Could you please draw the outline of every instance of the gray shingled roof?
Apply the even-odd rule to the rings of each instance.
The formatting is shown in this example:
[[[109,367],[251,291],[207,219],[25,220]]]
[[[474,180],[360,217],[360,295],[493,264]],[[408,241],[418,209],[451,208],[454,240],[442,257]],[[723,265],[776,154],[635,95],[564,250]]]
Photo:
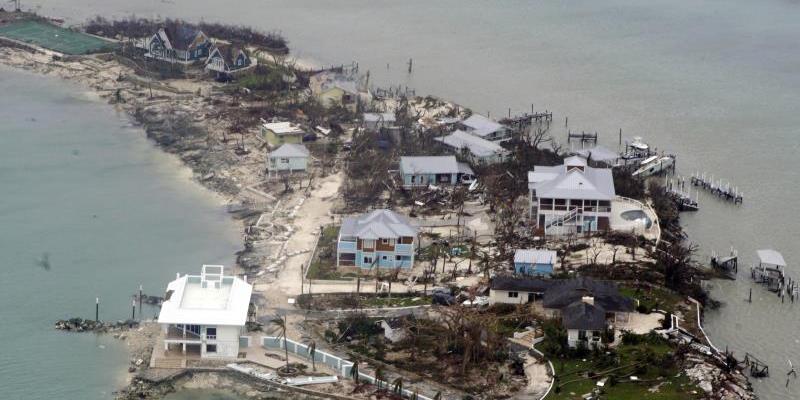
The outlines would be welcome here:
[[[417,228],[405,217],[399,215],[390,210],[382,209],[373,211],[367,214],[356,217],[345,217],[342,222],[340,233],[341,236],[350,236],[365,239],[372,239],[408,237],[416,236],[417,232]]]
[[[404,174],[454,174],[462,172],[455,156],[402,156],[400,162],[400,171]]]
[[[308,157],[310,153],[308,149],[304,145],[300,144],[294,144],[288,143],[282,145],[272,152],[268,153],[270,158],[281,157]]]
[[[564,165],[556,166],[534,166],[534,170],[528,173],[529,187],[535,189],[537,197],[543,198],[612,200],[616,197],[611,169],[603,168],[595,168],[586,166],[586,161],[578,156],[567,158]],[[577,168],[570,167],[581,167],[583,171]]]
[[[514,291],[540,293],[544,293],[555,281],[532,278],[523,278],[507,276],[496,276],[491,281],[490,288],[494,290]]]
[[[449,135],[443,137],[435,138],[435,140],[443,143],[452,148],[459,150],[466,147],[475,157],[489,157],[495,155],[501,155],[507,152],[504,148],[495,143],[482,138],[460,130],[457,130]]]
[[[606,320],[605,316],[606,312],[602,307],[589,304],[581,301],[577,301],[562,309],[562,326],[566,329],[591,330],[598,331],[606,328]]]
[[[615,284],[611,282],[601,281],[597,281],[590,278],[580,277],[563,281],[556,281],[545,293],[543,299],[543,307],[553,309],[561,309],[577,301],[579,301],[585,296],[593,297],[595,305],[599,306],[610,312],[629,312],[633,310],[633,300],[620,294]]]

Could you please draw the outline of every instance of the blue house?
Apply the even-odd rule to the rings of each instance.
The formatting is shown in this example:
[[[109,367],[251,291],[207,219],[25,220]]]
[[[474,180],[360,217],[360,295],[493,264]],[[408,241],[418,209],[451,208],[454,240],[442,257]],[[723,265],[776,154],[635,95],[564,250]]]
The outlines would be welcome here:
[[[351,266],[363,268],[412,268],[414,261],[414,254],[417,241],[417,228],[406,218],[386,209],[382,209],[355,217],[347,217],[343,219],[338,238],[337,247],[337,266]]]
[[[400,160],[400,171],[403,188],[424,187],[430,185],[454,185],[460,183],[471,183],[474,178],[474,173],[468,165],[457,161],[455,156],[403,156]]]
[[[209,55],[212,44],[208,37],[201,31],[186,25],[178,24],[172,24],[172,25],[161,28],[156,33],[146,40],[145,46],[147,51],[146,56],[168,62],[173,63],[189,64],[200,61],[206,60]]]
[[[528,275],[533,275],[548,276],[552,274],[557,257],[557,253],[551,250],[533,249],[519,249],[515,251],[514,260],[514,269],[517,274]]]
[[[216,72],[218,76],[223,75],[230,75],[237,72],[246,70],[255,65],[250,58],[244,48],[234,46],[225,44],[220,44],[212,48],[208,57],[205,68],[210,71]]]

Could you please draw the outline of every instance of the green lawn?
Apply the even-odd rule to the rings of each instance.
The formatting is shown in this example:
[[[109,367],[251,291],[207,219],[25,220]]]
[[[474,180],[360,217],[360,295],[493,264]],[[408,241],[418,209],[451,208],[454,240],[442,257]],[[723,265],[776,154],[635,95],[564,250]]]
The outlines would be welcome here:
[[[637,289],[623,285],[620,289],[621,294],[639,301],[647,310],[660,309],[670,312],[675,312],[676,306],[684,301],[684,297],[681,296],[660,288],[648,289]]]
[[[640,399],[655,400],[679,400],[700,398],[701,391],[683,374],[678,375],[680,371],[675,365],[664,366],[659,359],[666,356],[672,350],[667,343],[643,343],[634,345],[622,345],[618,347],[616,353],[612,358],[617,358],[619,362],[603,362],[602,358],[592,354],[582,357],[564,359],[553,357],[552,360],[558,379],[555,386],[561,386],[557,394],[556,388],[548,395],[547,400],[570,399],[581,399],[583,395],[592,391],[598,381],[604,376],[614,375],[617,381],[614,385],[607,383],[602,390],[601,399],[628,400]],[[595,374],[606,373],[605,375],[587,378],[587,371]],[[639,381],[630,381],[629,376],[636,376]],[[643,356],[644,353],[651,353],[649,358]]]
[[[74,55],[93,53],[112,50],[117,44],[86,34],[66,29],[47,23],[35,21],[19,21],[0,26],[0,36],[31,44],[62,53]]]
[[[343,274],[336,269],[336,249],[339,227],[332,225],[325,227],[314,254],[310,265],[306,275],[307,279],[326,280],[350,280],[355,279],[356,275],[352,273]]]

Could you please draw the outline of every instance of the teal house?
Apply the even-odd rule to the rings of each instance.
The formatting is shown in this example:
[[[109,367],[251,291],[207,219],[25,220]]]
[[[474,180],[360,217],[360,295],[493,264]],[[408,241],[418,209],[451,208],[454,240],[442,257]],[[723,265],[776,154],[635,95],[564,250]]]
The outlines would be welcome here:
[[[515,251],[514,260],[514,267],[515,273],[522,275],[550,276],[553,272],[557,257],[557,253],[551,250],[533,249],[519,249]]]

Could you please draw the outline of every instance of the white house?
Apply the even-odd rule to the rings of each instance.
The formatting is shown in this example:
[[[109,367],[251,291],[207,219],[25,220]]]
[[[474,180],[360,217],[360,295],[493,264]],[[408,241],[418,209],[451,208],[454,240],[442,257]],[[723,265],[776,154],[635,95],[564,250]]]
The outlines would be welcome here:
[[[489,304],[526,304],[542,298],[544,294],[551,284],[551,281],[542,279],[501,276],[495,276],[490,283],[490,289]]]
[[[204,265],[200,275],[178,275],[176,279],[168,284],[167,289],[158,319],[164,335],[164,348],[165,354],[176,352],[185,357],[190,356],[205,358],[236,359],[239,353],[240,338],[244,332],[249,309],[252,287],[245,279],[224,275],[224,267],[220,265]]]
[[[284,172],[292,173],[306,171],[310,153],[304,145],[288,143],[282,145],[272,152],[268,153],[267,160],[267,167],[268,175],[271,176]]]
[[[555,166],[535,166],[533,171],[528,173],[529,202],[529,218],[533,219],[538,230],[545,234],[559,235],[573,233],[581,234],[610,229],[610,221],[615,191],[611,169],[588,167],[585,159],[576,156],[566,158],[563,165]]]
[[[470,183],[474,178],[474,173],[468,164],[458,162],[455,156],[402,156],[400,160],[400,175],[402,179],[402,184],[403,188],[424,187],[431,185],[455,185],[461,183]]]
[[[462,155],[472,163],[481,164],[491,164],[501,162],[507,157],[508,151],[496,143],[468,133],[461,130],[457,130],[446,136],[440,137],[435,139],[455,152]]]
[[[494,141],[501,141],[510,138],[510,132],[506,127],[491,119],[478,114],[473,114],[473,115],[457,124],[458,127],[468,133],[487,140]]]

